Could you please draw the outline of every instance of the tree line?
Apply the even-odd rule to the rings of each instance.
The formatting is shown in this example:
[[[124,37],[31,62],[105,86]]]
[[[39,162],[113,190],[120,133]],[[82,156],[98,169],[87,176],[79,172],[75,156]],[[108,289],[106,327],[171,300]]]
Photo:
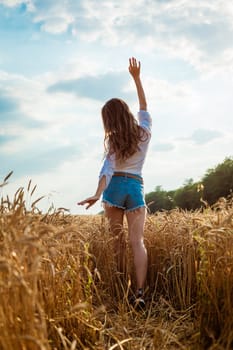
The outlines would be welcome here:
[[[201,208],[207,205],[213,206],[221,197],[227,198],[232,196],[233,188],[233,158],[229,157],[215,167],[207,170],[202,179],[198,182],[194,182],[192,178],[185,180],[184,185],[175,190],[167,191],[163,190],[161,186],[156,186],[155,190],[145,195],[146,203],[150,213],[155,213],[156,211],[169,210],[176,208],[179,208],[187,210],[193,210]]]

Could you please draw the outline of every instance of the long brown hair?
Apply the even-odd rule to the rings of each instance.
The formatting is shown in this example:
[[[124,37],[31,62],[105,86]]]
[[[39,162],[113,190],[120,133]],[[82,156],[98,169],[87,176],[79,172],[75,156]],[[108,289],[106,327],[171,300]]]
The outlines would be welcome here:
[[[106,102],[102,109],[102,117],[105,133],[104,143],[105,147],[105,151],[111,154],[115,153],[117,159],[121,161],[125,160],[134,154],[138,149],[138,143],[146,139],[147,135],[145,131],[139,126],[137,121],[129,109],[128,105],[122,100],[117,98],[114,98]]]

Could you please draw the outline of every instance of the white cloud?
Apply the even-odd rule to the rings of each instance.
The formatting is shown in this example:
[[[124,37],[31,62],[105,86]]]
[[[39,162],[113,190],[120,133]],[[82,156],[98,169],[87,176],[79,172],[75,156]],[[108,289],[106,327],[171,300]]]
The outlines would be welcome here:
[[[212,2],[205,0],[196,0],[195,2],[188,0],[160,1],[144,0],[136,1],[101,1],[101,4],[93,0],[87,0],[80,2],[70,0],[64,1],[41,1],[33,5],[32,0],[0,0],[1,3],[7,6],[14,6],[25,3],[28,9],[34,7],[33,21],[40,24],[40,30],[54,34],[69,32],[70,40],[80,40],[84,42],[98,42],[107,47],[122,47],[130,46],[141,50],[143,44],[143,51],[150,53],[154,51],[165,56],[169,56],[187,62],[200,72],[208,72],[227,67],[232,66],[231,40],[233,33],[233,3],[222,0],[216,0]],[[211,54],[214,49],[215,55]]]
[[[28,11],[34,11],[35,9],[33,2],[33,0],[0,0],[0,4],[4,5],[8,7],[14,7],[20,5],[25,5]]]
[[[173,150],[175,147],[173,143],[169,142],[163,142],[159,143],[155,143],[153,146],[153,151],[156,152],[167,152]]]
[[[84,98],[88,98],[105,102],[105,100],[109,99],[113,96],[119,96],[122,92],[124,86],[128,80],[128,75],[126,79],[126,76],[125,72],[107,72],[109,73],[93,76],[85,75],[76,79],[67,80],[67,79],[59,81],[49,87],[48,92],[55,93],[60,91],[70,93]],[[111,85],[111,90],[110,92],[109,85],[110,80],[115,82]]]
[[[0,76],[1,97],[0,100],[0,112],[4,114],[4,118],[5,122],[1,124],[0,135],[0,141],[1,145],[0,152],[0,162],[2,165],[1,172],[6,172],[10,169],[14,169],[17,177],[27,173],[32,174],[44,172],[48,169],[56,168],[62,163],[73,161],[74,157],[80,161],[85,155],[85,150],[93,144],[93,140],[100,140],[100,148],[95,146],[95,151],[98,150],[100,158],[102,146],[101,140],[102,136],[102,127],[100,113],[96,118],[96,111],[100,109],[96,107],[96,103],[89,101],[88,105],[85,100],[64,94],[55,95],[46,93],[47,87],[46,83],[35,79],[26,79],[18,75],[3,73]]]
[[[58,14],[57,17],[55,14],[51,15],[38,16],[33,20],[37,23],[38,22],[42,22],[41,29],[44,31],[54,34],[59,34],[67,31],[68,28],[71,23],[73,23],[73,19],[72,15],[71,15],[63,13],[62,14]]]
[[[205,0],[199,0],[192,2],[188,0],[162,1],[118,1],[102,1],[100,5],[97,1],[87,0],[79,5],[72,1],[62,2],[49,2],[42,7],[38,6],[34,21],[41,23],[41,29],[54,34],[64,33],[71,25],[71,36],[86,42],[99,42],[106,46],[121,47],[130,45],[140,48],[148,52],[156,51],[187,62],[201,72],[215,70],[216,64],[225,66],[229,63],[229,47],[232,35],[232,24],[233,14],[232,5],[221,0],[211,3]],[[213,50],[220,51],[214,57],[208,53],[210,44]],[[222,47],[218,50],[218,46]]]
[[[170,100],[182,101],[182,102],[187,99],[190,100],[193,96],[194,92],[190,84],[186,82],[176,83],[172,83],[166,80],[150,78],[145,78],[144,80],[144,84],[147,92],[148,100],[155,101],[155,105],[156,104],[160,101],[172,101]],[[133,84],[132,82],[131,87]]]
[[[183,140],[188,140],[192,141],[197,145],[203,145],[216,139],[224,137],[224,134],[221,132],[217,130],[207,129],[195,129],[190,137]]]

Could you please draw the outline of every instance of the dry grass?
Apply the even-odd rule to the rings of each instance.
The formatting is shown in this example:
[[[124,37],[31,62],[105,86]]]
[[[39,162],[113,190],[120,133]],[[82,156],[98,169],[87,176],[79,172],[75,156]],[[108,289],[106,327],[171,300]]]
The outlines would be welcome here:
[[[109,232],[108,224],[103,216],[72,216],[61,210],[43,215],[36,208],[36,201],[26,210],[27,204],[25,199],[30,200],[35,189],[30,184],[26,190],[20,189],[12,200],[2,197],[0,210],[0,350],[49,349],[130,349],[134,350],[153,349],[233,349],[233,211],[232,204],[223,200],[213,208],[207,208],[202,212],[187,212],[175,210],[148,216],[145,231],[145,238],[149,256],[149,265],[146,296],[147,308],[145,312],[136,312],[128,303],[128,298],[134,290],[135,283],[133,269],[132,253],[126,236],[122,255],[123,267],[121,272],[117,271],[113,251],[113,239]]]

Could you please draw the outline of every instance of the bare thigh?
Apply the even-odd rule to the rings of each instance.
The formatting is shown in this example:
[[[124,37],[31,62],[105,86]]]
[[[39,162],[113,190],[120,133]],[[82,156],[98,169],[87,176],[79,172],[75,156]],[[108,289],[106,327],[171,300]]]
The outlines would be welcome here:
[[[130,212],[127,212],[126,214],[128,225],[129,237],[131,244],[133,244],[143,240],[144,228],[146,216],[146,209],[147,208],[143,207]]]
[[[105,205],[105,214],[109,221],[111,232],[115,235],[119,235],[122,231],[123,224],[124,210],[116,207],[112,207],[107,205]]]
[[[124,210],[114,207],[110,207],[106,205],[105,208],[105,214],[109,221],[111,233],[112,233],[114,245],[114,252],[116,260],[117,266],[118,271],[123,273],[126,267],[125,246],[125,239],[124,235],[123,224]]]

